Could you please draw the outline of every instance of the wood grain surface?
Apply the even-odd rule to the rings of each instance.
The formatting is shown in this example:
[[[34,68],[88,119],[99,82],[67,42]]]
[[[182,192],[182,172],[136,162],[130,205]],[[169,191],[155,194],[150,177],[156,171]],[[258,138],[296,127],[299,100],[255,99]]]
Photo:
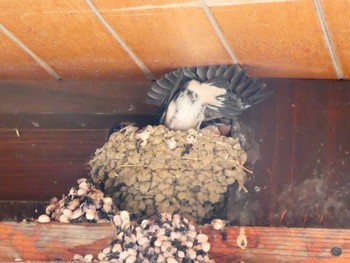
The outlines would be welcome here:
[[[126,82],[108,81],[64,81],[0,81],[0,113],[11,113],[15,114],[20,113],[80,113],[111,114],[125,115],[136,114],[153,114],[154,108],[145,103],[146,95],[152,84],[151,82],[139,81]]]
[[[205,1],[219,26],[216,30],[210,23],[199,1],[189,0],[155,0],[150,4],[143,1],[127,1],[95,0],[93,3],[109,25],[126,45],[151,71],[156,76],[176,67],[195,65],[204,65],[233,62],[224,46],[225,45],[235,53],[240,63],[246,65],[251,74],[267,77],[280,77],[337,79],[330,54],[313,1]],[[55,1],[39,0],[35,1],[11,0],[1,0],[0,5],[0,23],[6,29],[54,70],[64,80],[145,80],[146,76],[128,53],[96,16],[84,0],[67,0]],[[4,34],[0,33],[0,64],[0,80],[48,80],[54,78],[45,71],[22,49]],[[329,1],[321,2],[334,51],[338,59],[338,66],[343,69],[345,79],[349,79],[349,37],[347,13],[349,9],[348,1]],[[219,39],[220,29],[227,44]]]
[[[330,229],[300,229],[294,228],[228,227],[224,229],[228,237],[224,241],[220,231],[215,230],[210,226],[199,227],[199,231],[209,235],[209,241],[211,245],[210,256],[218,263],[245,262],[350,262],[350,230]],[[45,224],[31,223],[0,223],[0,261],[12,261],[17,258],[27,261],[34,260],[42,260],[51,261],[60,259],[65,260],[71,259],[75,253],[84,255],[90,253],[97,257],[98,252],[110,243],[114,233],[111,224],[101,225],[93,224],[87,225],[59,224],[55,223]],[[337,256],[332,255],[331,251],[333,247],[341,248],[341,255]],[[237,242],[246,239],[242,249]]]

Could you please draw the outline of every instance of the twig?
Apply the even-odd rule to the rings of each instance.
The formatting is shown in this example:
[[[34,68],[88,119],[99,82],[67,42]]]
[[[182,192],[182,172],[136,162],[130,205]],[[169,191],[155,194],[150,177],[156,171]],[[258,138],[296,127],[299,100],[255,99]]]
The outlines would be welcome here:
[[[118,167],[117,168],[117,169],[127,167],[148,167],[148,165],[140,165],[134,164],[136,165],[128,164],[124,164],[126,165],[122,165]]]
[[[234,164],[234,165],[239,167],[246,171],[247,172],[251,174],[253,174],[253,171],[250,170],[239,163],[238,162]]]
[[[281,214],[279,223],[281,224],[285,217],[287,212],[287,208],[286,210],[285,208]]]
[[[198,158],[184,157],[180,157],[179,159],[191,160],[198,161]]]

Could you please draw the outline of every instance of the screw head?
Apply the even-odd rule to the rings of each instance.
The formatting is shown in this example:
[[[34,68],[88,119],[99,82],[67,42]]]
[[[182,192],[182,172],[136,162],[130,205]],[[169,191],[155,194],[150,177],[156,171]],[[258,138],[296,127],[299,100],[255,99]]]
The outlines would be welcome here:
[[[340,256],[342,253],[342,251],[340,247],[333,247],[331,250],[331,254],[334,256]]]

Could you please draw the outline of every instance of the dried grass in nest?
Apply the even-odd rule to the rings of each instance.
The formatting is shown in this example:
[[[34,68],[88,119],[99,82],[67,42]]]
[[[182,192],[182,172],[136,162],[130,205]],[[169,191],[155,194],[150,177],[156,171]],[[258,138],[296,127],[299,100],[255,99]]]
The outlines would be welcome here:
[[[246,179],[246,170],[243,166],[247,159],[247,155],[241,146],[238,138],[219,136],[208,129],[181,131],[172,131],[163,126],[148,126],[142,130],[135,127],[130,126],[112,135],[102,148],[97,150],[94,157],[90,162],[92,180],[96,183],[102,184],[107,195],[112,196],[115,203],[120,209],[132,212],[139,216],[151,216],[158,213],[169,212],[177,212],[194,219],[199,222],[206,218],[211,217],[215,206],[223,202],[224,194],[227,190],[227,186],[237,182],[242,190]]]

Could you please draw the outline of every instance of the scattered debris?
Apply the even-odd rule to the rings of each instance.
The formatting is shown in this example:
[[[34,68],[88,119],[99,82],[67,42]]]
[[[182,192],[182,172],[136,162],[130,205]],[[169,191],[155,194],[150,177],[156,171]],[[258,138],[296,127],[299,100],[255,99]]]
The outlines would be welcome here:
[[[20,137],[20,134],[18,129],[16,128],[15,127],[15,132],[17,137]]]
[[[322,177],[320,178],[309,178],[296,185],[291,186],[289,185],[285,187],[277,198],[276,206],[272,207],[272,211],[278,211],[272,215],[271,225],[283,225],[297,227],[320,227],[343,228],[350,228],[350,213],[349,209],[350,201],[350,184],[332,186],[327,177]]]

